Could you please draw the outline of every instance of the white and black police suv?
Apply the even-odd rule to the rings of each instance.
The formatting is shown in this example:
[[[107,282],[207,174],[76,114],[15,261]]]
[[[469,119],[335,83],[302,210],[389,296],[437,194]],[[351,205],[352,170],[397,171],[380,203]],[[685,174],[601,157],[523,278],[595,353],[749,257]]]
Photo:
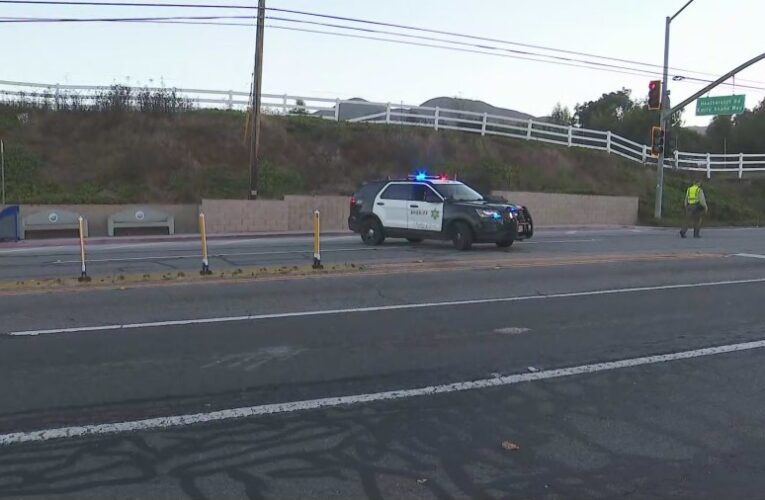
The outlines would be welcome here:
[[[405,179],[368,182],[350,200],[349,229],[359,234],[366,244],[379,245],[387,238],[404,238],[413,243],[418,243],[425,239],[451,240],[458,250],[469,250],[473,243],[494,243],[500,247],[509,247],[514,241],[531,238],[533,234],[533,221],[527,208],[484,196],[463,183],[448,179],[443,176],[434,177],[418,174]]]

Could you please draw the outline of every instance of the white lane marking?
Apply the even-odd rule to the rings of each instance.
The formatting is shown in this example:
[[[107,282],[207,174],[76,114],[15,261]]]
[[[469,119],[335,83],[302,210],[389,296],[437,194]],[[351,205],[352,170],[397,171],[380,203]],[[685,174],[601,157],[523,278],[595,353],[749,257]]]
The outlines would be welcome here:
[[[88,259],[87,263],[100,263],[121,262],[138,261],[190,259],[200,259],[199,255],[179,255],[157,256],[132,257],[104,259]],[[209,258],[241,257],[242,256],[256,256],[298,254],[304,254],[311,255],[313,250],[295,250],[277,251],[255,252],[224,253],[210,254]],[[393,247],[359,247],[357,248],[325,249],[321,253],[353,252],[358,251],[375,251],[389,249],[393,249]],[[57,260],[49,263],[58,265],[63,264],[73,264],[80,263],[80,260],[71,260],[67,261]]]
[[[199,259],[199,255],[195,254],[189,255],[176,255],[129,257],[121,258],[88,259],[88,263],[106,263],[142,261],[156,261],[190,259]],[[210,254],[210,258],[278,255],[311,254],[312,250],[286,250],[284,251],[240,252]],[[409,247],[395,246],[389,246],[387,247],[364,247],[332,249],[326,249],[321,252],[325,253],[331,253],[365,251],[396,250]],[[522,245],[528,245],[574,243],[598,242],[600,239],[573,239],[569,240],[545,240],[523,241]],[[81,260],[62,260],[58,259],[48,263],[55,265],[62,265],[79,264]]]
[[[578,239],[556,240],[537,240],[525,241],[518,242],[523,245],[532,244],[549,244],[572,243],[577,243],[594,242],[603,241],[600,239],[591,238],[593,239]]]
[[[748,258],[761,259],[765,259],[765,255],[756,254],[742,253],[737,253],[739,254],[734,254],[734,256]]]
[[[723,354],[761,349],[765,347],[765,340],[756,341],[634,358],[540,371],[533,367],[529,368],[530,372],[455,383],[373,393],[251,406],[210,412],[162,417],[114,423],[86,425],[4,434],[0,434],[0,446],[60,439],[162,429],[205,423],[334,407],[404,399],[514,385],[520,383],[604,372],[620,369]]]
[[[615,289],[606,289],[586,291],[492,298],[420,303],[399,304],[339,309],[319,310],[207,318],[162,321],[138,323],[103,325],[5,332],[0,335],[19,336],[34,336],[46,334],[78,333],[84,332],[149,328],[216,323],[237,322],[270,319],[279,319],[312,316],[321,316],[371,312],[418,309],[428,308],[528,301],[578,297],[599,296],[653,291],[686,289],[759,283],[765,282],[765,278],[750,279],[649,286]]]

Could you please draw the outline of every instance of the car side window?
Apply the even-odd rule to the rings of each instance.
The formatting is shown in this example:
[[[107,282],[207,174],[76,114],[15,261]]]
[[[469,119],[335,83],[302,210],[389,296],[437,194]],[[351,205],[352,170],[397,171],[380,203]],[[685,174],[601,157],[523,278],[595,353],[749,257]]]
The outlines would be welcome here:
[[[424,184],[415,184],[413,187],[413,201],[418,201],[430,203],[437,203],[443,201],[434,192],[430,187]]]
[[[431,188],[427,187],[425,189],[424,195],[424,199],[423,201],[427,203],[440,203],[443,201]]]
[[[412,185],[406,184],[393,184],[388,186],[381,195],[381,199],[394,200],[408,200],[412,199]]]

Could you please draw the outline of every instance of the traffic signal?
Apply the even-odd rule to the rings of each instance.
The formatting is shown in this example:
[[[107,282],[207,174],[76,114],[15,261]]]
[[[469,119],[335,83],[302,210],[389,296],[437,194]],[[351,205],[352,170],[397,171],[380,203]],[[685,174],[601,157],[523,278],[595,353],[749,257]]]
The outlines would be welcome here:
[[[651,110],[659,110],[661,107],[661,98],[662,82],[659,80],[654,80],[649,83],[648,108]]]
[[[664,147],[664,130],[657,126],[653,126],[651,132],[651,150],[653,155],[656,156],[660,155],[663,151]]]

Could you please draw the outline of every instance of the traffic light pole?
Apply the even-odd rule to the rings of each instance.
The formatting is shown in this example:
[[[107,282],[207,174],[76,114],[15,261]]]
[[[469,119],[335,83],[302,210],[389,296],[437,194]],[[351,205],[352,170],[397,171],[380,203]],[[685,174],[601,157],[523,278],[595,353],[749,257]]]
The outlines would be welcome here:
[[[664,61],[663,68],[662,93],[660,117],[660,125],[663,131],[662,146],[657,163],[657,178],[655,202],[655,212],[654,216],[658,221],[662,216],[662,208],[664,177],[664,170],[665,152],[667,145],[667,140],[669,124],[667,119],[668,105],[668,69],[670,30],[671,17],[666,17],[665,32]]]
[[[671,22],[691,4],[695,0],[689,0],[672,16],[666,18],[665,25],[665,41],[664,54],[663,77],[660,124],[662,128],[663,132],[662,148],[657,163],[657,179],[655,209],[655,219],[661,219],[662,215],[662,202],[663,196],[664,174],[665,151],[667,147],[668,130],[671,124],[671,118],[672,114],[669,108],[668,69],[670,31]]]

